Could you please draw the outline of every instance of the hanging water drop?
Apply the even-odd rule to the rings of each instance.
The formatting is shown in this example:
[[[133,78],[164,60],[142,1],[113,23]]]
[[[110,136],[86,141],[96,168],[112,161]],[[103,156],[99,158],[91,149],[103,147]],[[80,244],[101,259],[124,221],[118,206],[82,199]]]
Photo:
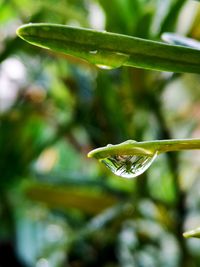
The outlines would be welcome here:
[[[107,166],[115,175],[120,176],[126,178],[133,178],[138,176],[145,172],[148,169],[155,159],[157,155],[157,151],[152,155],[117,155],[99,160]]]

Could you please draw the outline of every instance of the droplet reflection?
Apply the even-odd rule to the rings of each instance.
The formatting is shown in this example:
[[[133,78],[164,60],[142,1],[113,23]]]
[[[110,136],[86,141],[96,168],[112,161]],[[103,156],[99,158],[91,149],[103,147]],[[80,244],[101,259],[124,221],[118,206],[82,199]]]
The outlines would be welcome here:
[[[117,155],[99,160],[107,166],[115,175],[126,178],[133,178],[138,176],[145,172],[148,169],[155,159],[157,155],[157,152],[152,155]]]
[[[110,69],[116,68],[111,66],[106,65],[96,64],[97,67],[101,69],[108,70],[112,70]]]
[[[88,52],[91,54],[97,54],[98,52],[98,50],[92,50]]]

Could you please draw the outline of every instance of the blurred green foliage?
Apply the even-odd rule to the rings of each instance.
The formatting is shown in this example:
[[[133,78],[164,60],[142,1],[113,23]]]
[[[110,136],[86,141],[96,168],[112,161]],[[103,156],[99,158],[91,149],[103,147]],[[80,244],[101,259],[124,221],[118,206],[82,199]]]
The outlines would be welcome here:
[[[51,0],[41,1],[37,0],[9,1],[0,0],[0,179],[0,266],[34,266],[41,267],[84,266],[125,267],[133,266],[150,267],[162,266],[171,267],[195,267],[200,265],[199,239],[184,240],[182,233],[186,230],[199,226],[200,217],[199,174],[199,152],[185,152],[162,155],[155,162],[150,169],[139,178],[132,180],[121,179],[110,174],[105,168],[94,161],[86,158],[87,152],[93,148],[111,143],[115,144],[128,139],[138,140],[198,137],[200,132],[199,112],[200,108],[199,75],[148,71],[140,69],[124,67],[108,71],[99,69],[84,61],[31,46],[16,37],[15,30],[22,24],[32,22],[42,22],[57,23],[105,30],[159,41],[161,33],[170,31],[200,39],[200,9],[198,1],[168,0],[164,1],[154,0],[117,0],[113,1],[101,0],[87,0],[83,1],[61,0],[56,2]],[[9,254],[3,253],[7,249]]]

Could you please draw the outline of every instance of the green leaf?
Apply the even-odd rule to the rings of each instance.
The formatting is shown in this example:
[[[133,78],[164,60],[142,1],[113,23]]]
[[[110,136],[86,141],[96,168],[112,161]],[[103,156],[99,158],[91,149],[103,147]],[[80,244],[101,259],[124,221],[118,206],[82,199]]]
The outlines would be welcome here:
[[[93,157],[97,159],[102,159],[111,156],[116,155],[121,156],[125,154],[126,155],[138,155],[151,156],[155,154],[156,153],[160,154],[161,153],[173,151],[187,150],[194,149],[200,149],[200,139],[172,139],[168,140],[155,140],[151,141],[137,142],[133,140],[129,140],[122,143],[116,145],[112,145],[110,144],[104,147],[99,148],[95,149],[88,153],[88,157]]]
[[[60,25],[43,23],[38,23],[34,24],[28,24],[21,27],[17,30],[17,33],[21,38],[30,43],[38,46],[78,57],[104,68],[116,68],[123,65],[128,66],[162,71],[181,72],[200,73],[200,51],[190,48],[179,46],[171,45],[159,42],[117,34],[105,32],[96,31],[89,29],[78,28]]]
[[[177,1],[172,1],[171,7],[168,13],[168,14],[163,22],[161,27],[160,30],[160,34],[165,31],[173,31],[175,30],[175,26],[178,18],[180,14],[180,11],[184,4],[185,4],[186,0],[175,0]]]
[[[197,228],[183,233],[183,236],[186,238],[193,238],[191,237],[196,238],[200,238],[200,227]]]

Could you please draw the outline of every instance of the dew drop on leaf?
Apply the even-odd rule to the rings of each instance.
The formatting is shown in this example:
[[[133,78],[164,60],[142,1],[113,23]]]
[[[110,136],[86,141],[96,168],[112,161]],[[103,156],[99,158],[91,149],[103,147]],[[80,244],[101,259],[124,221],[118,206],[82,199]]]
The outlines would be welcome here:
[[[153,162],[157,156],[157,152],[156,152],[152,155],[117,155],[110,157],[99,160],[107,166],[115,175],[125,178],[133,178],[138,176],[145,172],[150,166]]]
[[[109,51],[110,52],[104,51],[100,51],[100,50],[96,52],[95,50],[91,50],[89,53],[89,57],[87,58],[86,59],[97,66],[97,67],[102,69],[107,70],[118,68],[120,67],[128,60],[129,56],[129,55],[122,53],[117,52],[113,52]]]

